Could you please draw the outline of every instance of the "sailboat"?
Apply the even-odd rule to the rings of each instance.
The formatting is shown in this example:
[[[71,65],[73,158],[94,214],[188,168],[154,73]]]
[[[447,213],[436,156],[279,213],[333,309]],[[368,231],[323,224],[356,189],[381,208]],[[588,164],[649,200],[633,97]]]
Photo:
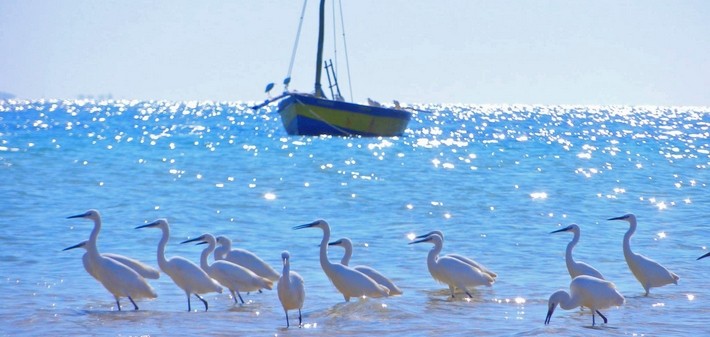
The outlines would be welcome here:
[[[396,104],[394,108],[387,108],[375,102],[365,105],[358,104],[344,101],[337,87],[337,79],[331,63],[323,63],[325,0],[320,0],[319,26],[315,81],[315,92],[310,94],[286,91],[280,96],[268,100],[253,108],[259,108],[279,99],[278,109],[284,128],[289,135],[305,135],[309,136],[326,135],[376,137],[387,137],[402,136],[411,118],[411,112],[401,108]],[[330,85],[331,93],[331,98],[326,97],[321,85],[321,74],[324,66],[328,75],[329,83],[333,79],[336,83]],[[290,77],[283,81],[286,87],[290,81]],[[267,88],[267,92],[274,86],[270,84]],[[332,91],[335,86],[337,91]]]

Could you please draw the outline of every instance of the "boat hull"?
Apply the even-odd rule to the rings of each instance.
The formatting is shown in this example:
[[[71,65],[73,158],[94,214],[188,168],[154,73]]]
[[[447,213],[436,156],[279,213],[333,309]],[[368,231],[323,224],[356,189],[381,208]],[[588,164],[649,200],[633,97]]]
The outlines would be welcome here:
[[[330,100],[299,94],[290,94],[288,97],[279,102],[278,110],[286,132],[291,135],[334,135],[345,136],[386,137],[399,136],[403,134],[411,117],[411,113],[404,110],[370,106]]]

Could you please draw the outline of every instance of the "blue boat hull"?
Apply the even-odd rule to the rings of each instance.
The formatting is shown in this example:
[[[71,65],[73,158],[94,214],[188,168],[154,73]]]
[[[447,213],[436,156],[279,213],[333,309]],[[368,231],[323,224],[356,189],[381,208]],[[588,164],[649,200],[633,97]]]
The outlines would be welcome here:
[[[287,133],[291,135],[332,135],[347,136],[384,137],[400,136],[404,133],[412,114],[404,110],[369,106],[318,98],[311,96],[299,94],[290,94],[288,97],[279,102],[278,110]]]

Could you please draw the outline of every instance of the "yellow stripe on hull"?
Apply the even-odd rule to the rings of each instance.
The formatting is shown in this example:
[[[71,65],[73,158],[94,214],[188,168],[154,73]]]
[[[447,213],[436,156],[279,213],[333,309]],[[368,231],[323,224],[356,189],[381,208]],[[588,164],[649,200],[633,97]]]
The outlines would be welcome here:
[[[335,135],[390,136],[399,136],[403,133],[411,117],[408,111],[369,106],[328,100],[299,95],[293,95],[280,103],[279,110],[284,126],[289,134],[304,135],[315,135],[328,134]]]

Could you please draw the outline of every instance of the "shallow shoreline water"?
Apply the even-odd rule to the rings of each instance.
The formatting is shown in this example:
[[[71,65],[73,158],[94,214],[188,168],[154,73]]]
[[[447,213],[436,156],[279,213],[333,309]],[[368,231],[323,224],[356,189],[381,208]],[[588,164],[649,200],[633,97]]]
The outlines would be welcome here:
[[[482,335],[487,336],[590,335],[591,319],[588,310],[556,311],[549,326],[543,325],[549,295],[570,285],[563,255],[571,234],[549,232],[577,222],[583,235],[573,255],[600,270],[626,298],[626,305],[603,311],[610,323],[592,328],[610,335],[682,336],[708,333],[704,320],[710,298],[705,275],[710,260],[695,260],[709,245],[706,214],[710,212],[710,108],[420,105],[410,125],[405,135],[397,138],[287,137],[276,113],[268,108],[253,112],[243,103],[107,101],[0,101],[0,195],[7,205],[0,209],[0,252],[3,284],[2,335],[174,335],[203,334],[226,335]],[[133,228],[161,217],[169,219],[172,235],[165,252],[198,262],[201,247],[178,243],[206,232],[232,237],[235,247],[250,249],[279,271],[282,250],[291,252],[291,267],[306,280],[305,328],[285,329],[285,320],[275,290],[243,296],[250,303],[236,307],[228,295],[207,294],[210,310],[187,313],[184,293],[165,275],[151,283],[158,293],[157,300],[137,302],[142,310],[117,312],[112,296],[83,270],[80,251],[60,251],[89,237],[92,222],[65,218],[93,207],[101,211],[104,222],[98,250],[131,256],[157,267],[155,252],[160,232]],[[348,237],[354,242],[353,264],[368,264],[391,278],[404,290],[403,296],[345,302],[323,274],[318,262],[319,229],[293,231],[291,227],[322,218],[331,223],[333,238]],[[500,275],[492,288],[475,288],[472,300],[450,299],[447,287],[433,281],[425,266],[430,245],[408,245],[407,234],[422,234],[437,228],[446,234],[443,253],[459,253],[476,259]],[[629,225],[605,219],[633,212],[640,221],[631,248],[662,263],[681,277],[679,284],[652,289],[648,298],[625,264],[620,243]],[[343,249],[330,248],[330,259],[339,261]]]

